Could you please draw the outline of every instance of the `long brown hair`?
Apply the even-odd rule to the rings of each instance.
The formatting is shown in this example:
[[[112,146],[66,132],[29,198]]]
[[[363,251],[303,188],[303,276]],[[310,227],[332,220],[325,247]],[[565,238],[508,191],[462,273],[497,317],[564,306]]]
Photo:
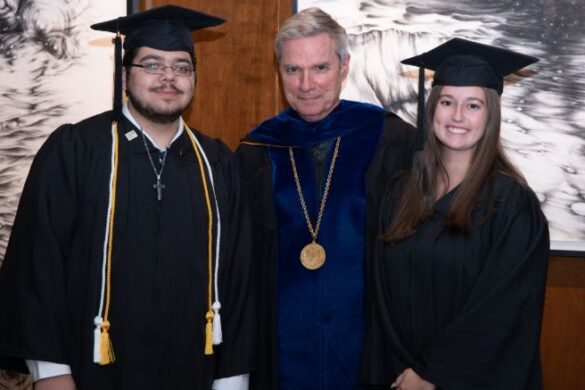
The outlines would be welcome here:
[[[438,197],[437,188],[449,188],[449,177],[441,159],[441,145],[433,132],[433,119],[443,86],[433,86],[426,104],[425,125],[427,130],[424,149],[415,154],[411,170],[408,174],[400,191],[393,221],[386,229],[382,236],[385,241],[393,243],[401,240],[414,233],[419,225],[433,213],[433,205]],[[470,216],[483,188],[492,185],[497,174],[509,176],[522,185],[527,186],[524,178],[506,156],[500,138],[501,110],[500,97],[494,89],[482,88],[485,94],[488,113],[485,132],[478,144],[467,171],[474,174],[467,174],[455,193],[443,225],[453,231],[464,233],[468,233]],[[491,212],[492,202],[488,200],[484,211],[486,216]]]

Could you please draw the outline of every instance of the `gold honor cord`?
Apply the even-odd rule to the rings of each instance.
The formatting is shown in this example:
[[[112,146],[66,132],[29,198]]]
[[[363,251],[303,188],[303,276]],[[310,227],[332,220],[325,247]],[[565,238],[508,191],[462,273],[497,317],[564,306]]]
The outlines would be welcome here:
[[[214,312],[212,308],[212,299],[213,263],[213,216],[209,191],[203,163],[199,149],[196,144],[194,135],[190,129],[185,124],[185,129],[188,135],[196,155],[198,162],[202,179],[208,215],[208,310],[205,317],[206,321],[205,332],[206,337],[204,355],[213,355],[213,328],[212,323],[214,316]]]
[[[325,263],[326,257],[326,252],[322,245],[317,243],[317,239],[322,219],[328,196],[335,165],[338,155],[341,137],[338,137],[336,143],[329,170],[321,202],[317,220],[314,229],[310,219],[304,198],[301,185],[296,166],[294,155],[293,148],[289,146],[289,155],[297,192],[309,231],[312,238],[312,242],[306,245],[302,250],[300,254],[300,260],[303,266],[310,270],[315,270],[320,268]]]

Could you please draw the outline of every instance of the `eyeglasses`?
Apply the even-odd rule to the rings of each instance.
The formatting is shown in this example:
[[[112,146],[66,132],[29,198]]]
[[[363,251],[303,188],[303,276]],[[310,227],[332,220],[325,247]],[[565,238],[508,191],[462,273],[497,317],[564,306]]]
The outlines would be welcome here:
[[[192,66],[188,65],[180,65],[166,66],[157,63],[137,64],[132,63],[128,66],[138,67],[144,69],[146,73],[153,74],[157,74],[161,75],[166,73],[166,69],[171,69],[174,75],[187,77],[192,75],[194,70]]]

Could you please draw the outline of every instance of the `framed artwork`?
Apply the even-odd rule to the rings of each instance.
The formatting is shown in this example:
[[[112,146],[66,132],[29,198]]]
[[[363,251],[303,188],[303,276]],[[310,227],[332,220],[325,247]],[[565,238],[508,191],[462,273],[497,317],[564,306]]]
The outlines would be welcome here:
[[[11,228],[24,182],[33,158],[40,146],[51,132],[63,123],[73,123],[87,117],[109,109],[112,105],[113,51],[110,34],[93,31],[88,27],[93,23],[125,15],[129,6],[126,0],[101,1],[97,0],[8,0],[0,3],[0,83],[2,92],[0,96],[0,259],[3,259]]]
[[[537,74],[506,87],[502,99],[502,138],[508,154],[523,173],[541,201],[542,208],[548,220],[553,254],[585,256],[585,108],[585,79],[582,72],[585,66],[585,31],[582,27],[585,11],[581,2],[554,0],[544,3],[535,3],[522,0],[492,0],[481,2],[470,0],[455,0],[448,2],[437,0],[297,0],[295,10],[316,6],[330,14],[347,30],[350,40],[350,73],[342,91],[343,98],[374,103],[396,113],[411,123],[416,122],[416,68],[399,64],[401,60],[425,52],[454,36],[503,47],[538,57],[540,61],[530,67]]]

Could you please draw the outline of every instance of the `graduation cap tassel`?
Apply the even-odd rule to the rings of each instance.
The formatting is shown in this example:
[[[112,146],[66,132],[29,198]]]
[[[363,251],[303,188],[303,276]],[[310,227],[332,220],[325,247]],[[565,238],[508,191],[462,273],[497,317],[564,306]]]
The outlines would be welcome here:
[[[114,120],[120,122],[122,119],[122,42],[121,37],[119,31],[113,40],[115,48],[115,56],[114,87],[114,102],[113,102]]]
[[[425,141],[425,125],[424,121],[425,115],[424,109],[425,89],[425,69],[422,67],[419,68],[418,85],[418,97],[417,120],[417,131],[415,145],[417,151],[423,150]]]

